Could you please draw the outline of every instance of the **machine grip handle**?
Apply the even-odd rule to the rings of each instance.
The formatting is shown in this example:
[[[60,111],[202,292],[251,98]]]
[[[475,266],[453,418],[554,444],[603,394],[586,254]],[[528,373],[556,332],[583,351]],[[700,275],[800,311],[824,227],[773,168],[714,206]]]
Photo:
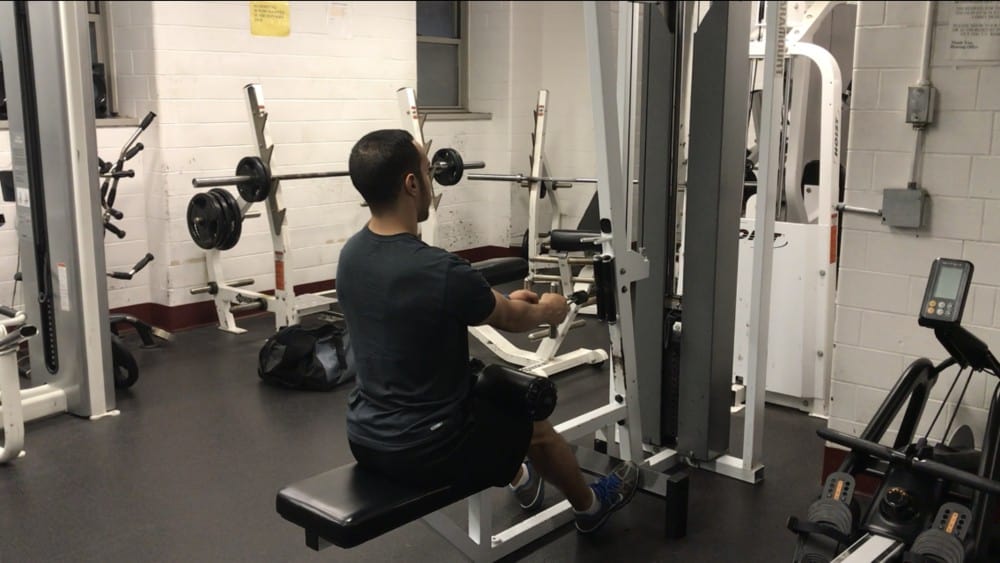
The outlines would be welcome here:
[[[144,268],[148,263],[154,260],[154,255],[148,252],[140,261],[136,263],[132,270],[133,274],[138,272]]]
[[[1,338],[0,339],[0,350],[5,350],[19,343],[24,339],[30,338],[37,333],[37,329],[32,325],[25,325]]]
[[[150,111],[143,119],[140,125],[140,130],[145,130],[152,123],[156,116],[155,112]]]
[[[909,467],[916,471],[970,487],[977,490],[990,494],[1000,495],[1000,483],[935,461],[910,457],[903,453],[887,446],[859,438],[828,428],[819,428],[816,433],[823,439],[848,447],[853,451],[858,452],[893,463]]]
[[[964,485],[988,494],[1000,495],[1000,483],[975,474],[940,463],[932,460],[914,459],[912,465],[914,470],[933,476]]]
[[[10,307],[5,306],[0,304],[0,314],[9,318],[13,318],[19,314],[19,311]]]
[[[114,234],[120,239],[125,237],[126,233],[117,227],[110,223],[105,223],[104,225],[105,229]]]
[[[133,158],[133,157],[144,149],[144,145],[140,142],[141,143],[137,143],[126,152],[124,156],[124,161],[127,161]]]

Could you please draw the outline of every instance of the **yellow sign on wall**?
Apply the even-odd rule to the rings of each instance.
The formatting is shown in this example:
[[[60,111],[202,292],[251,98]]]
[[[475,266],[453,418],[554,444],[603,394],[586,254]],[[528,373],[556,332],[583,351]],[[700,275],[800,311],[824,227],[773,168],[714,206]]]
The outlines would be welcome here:
[[[259,36],[275,36],[279,37],[288,36],[290,32],[290,16],[289,1],[250,1],[250,14],[251,34]]]

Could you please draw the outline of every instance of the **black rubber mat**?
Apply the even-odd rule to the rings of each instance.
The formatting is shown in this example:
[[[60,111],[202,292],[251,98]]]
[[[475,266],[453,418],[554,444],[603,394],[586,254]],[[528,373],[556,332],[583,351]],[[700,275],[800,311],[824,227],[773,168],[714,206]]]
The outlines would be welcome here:
[[[0,561],[56,561],[425,561],[437,563],[463,560],[458,552],[422,522],[414,522],[348,552],[334,548],[317,553],[305,547],[302,530],[282,520],[274,510],[275,493],[283,485],[351,461],[343,426],[347,389],[326,393],[289,392],[261,385],[255,372],[257,352],[274,325],[269,316],[241,322],[251,332],[237,337],[210,327],[179,333],[175,341],[155,350],[140,350],[134,335],[125,340],[135,349],[142,373],[134,389],[119,394],[120,416],[91,422],[64,415],[28,424],[26,457],[0,469]],[[820,486],[822,443],[813,432],[823,422],[786,409],[767,409],[765,444],[766,481],[756,487],[696,470],[692,478],[688,538],[671,542],[661,539],[664,507],[653,497],[638,495],[633,503],[615,515],[596,537],[581,537],[568,525],[511,557],[528,561],[778,561],[790,559],[794,537],[783,528],[787,515],[804,511]],[[553,420],[563,420],[607,400],[606,367],[586,367],[558,376],[560,403]],[[568,345],[607,346],[607,332],[597,324],[572,333]],[[497,510],[497,521],[506,525],[519,515],[512,500]],[[472,340],[473,352],[483,357],[484,349]],[[465,506],[448,509],[461,518]],[[495,491],[502,504],[507,492]]]

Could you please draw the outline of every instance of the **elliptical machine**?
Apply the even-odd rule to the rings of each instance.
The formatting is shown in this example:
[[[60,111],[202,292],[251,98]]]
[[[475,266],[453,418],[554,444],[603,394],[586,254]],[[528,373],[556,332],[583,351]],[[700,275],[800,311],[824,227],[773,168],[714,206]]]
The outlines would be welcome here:
[[[993,393],[981,449],[976,449],[972,429],[964,425],[951,434],[948,443],[929,444],[928,437],[964,371],[969,370],[958,404],[977,371],[1000,377],[1000,366],[987,345],[960,325],[973,273],[972,262],[940,258],[933,262],[921,307],[918,324],[931,329],[951,356],[937,366],[924,357],[915,361],[906,370],[858,438],[826,427],[816,431],[823,439],[851,449],[838,469],[828,477],[820,497],[809,507],[806,519],[790,518],[787,526],[799,536],[793,560],[797,563],[894,561],[959,563],[999,561],[997,502],[1000,486],[1000,385]],[[913,439],[932,388],[943,371],[957,364],[960,368],[926,435]],[[855,493],[856,477],[877,478],[878,488],[867,507]],[[906,408],[892,448],[879,443],[905,404]],[[947,440],[955,418],[954,413],[943,435]]]

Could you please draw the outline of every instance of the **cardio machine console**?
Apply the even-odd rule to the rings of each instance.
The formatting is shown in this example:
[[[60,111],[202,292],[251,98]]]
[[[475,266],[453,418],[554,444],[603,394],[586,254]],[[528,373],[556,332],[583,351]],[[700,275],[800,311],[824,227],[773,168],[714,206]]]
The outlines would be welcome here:
[[[972,277],[974,266],[970,261],[942,258],[938,258],[933,262],[922,302],[920,314],[918,321],[921,326],[930,327],[956,326],[960,325]]]

